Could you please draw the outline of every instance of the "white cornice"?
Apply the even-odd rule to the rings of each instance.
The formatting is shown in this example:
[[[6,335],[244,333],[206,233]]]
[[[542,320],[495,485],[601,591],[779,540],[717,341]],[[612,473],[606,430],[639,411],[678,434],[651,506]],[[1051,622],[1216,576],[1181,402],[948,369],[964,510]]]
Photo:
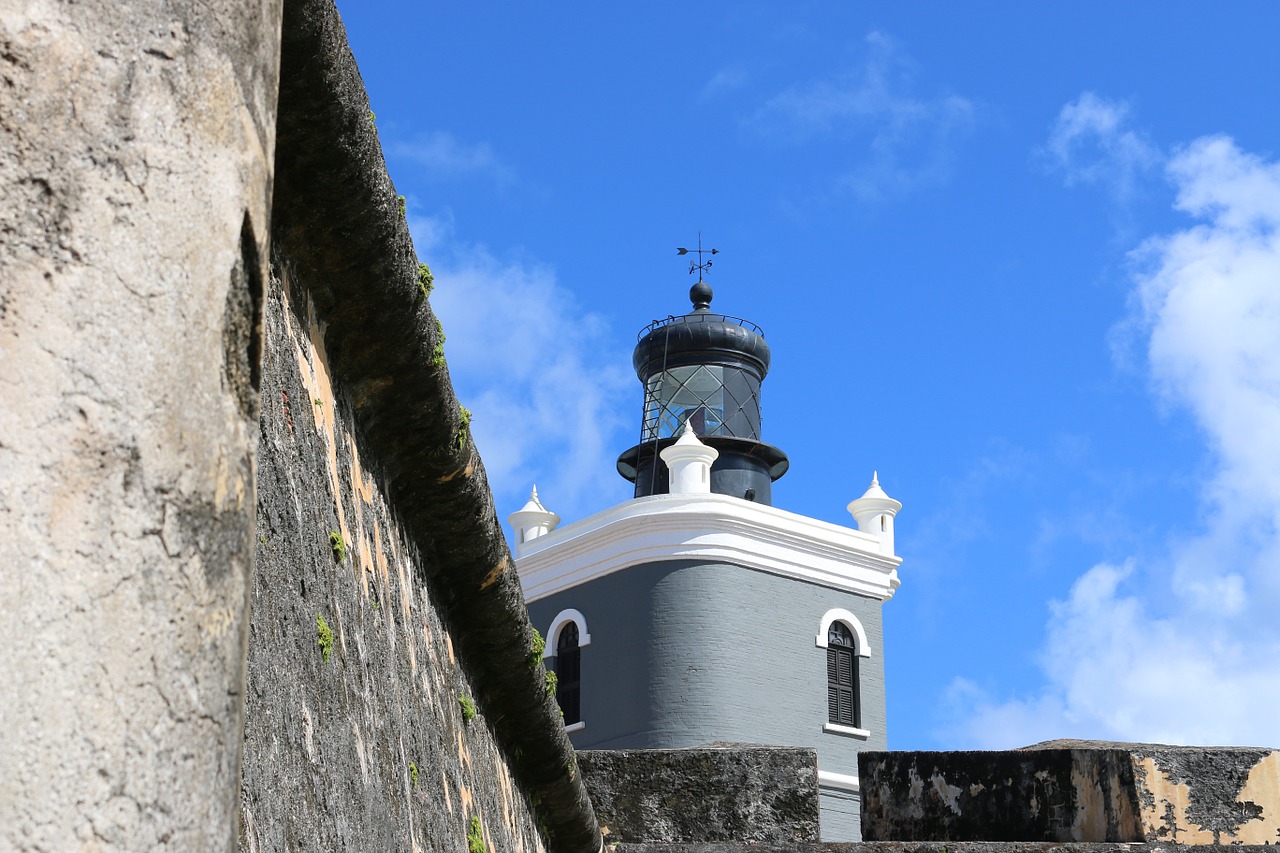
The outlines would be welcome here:
[[[676,560],[700,560],[722,562],[887,600],[899,585],[896,569],[902,558],[881,553],[881,541],[877,536],[749,501],[717,494],[693,495],[662,494],[633,499],[539,537],[516,548],[516,563],[527,601],[533,601],[635,565]]]
[[[843,774],[819,770],[818,775],[819,786],[844,790],[854,792],[860,792],[859,778],[855,775]]]

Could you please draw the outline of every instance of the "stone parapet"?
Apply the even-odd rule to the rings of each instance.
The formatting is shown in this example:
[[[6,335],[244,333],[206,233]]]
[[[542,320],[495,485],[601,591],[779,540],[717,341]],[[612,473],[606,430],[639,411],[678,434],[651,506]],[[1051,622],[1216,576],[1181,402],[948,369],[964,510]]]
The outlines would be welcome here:
[[[606,845],[606,853],[1178,853],[1182,851],[1203,852],[1207,847],[1165,843],[1066,843],[1044,842],[879,842],[760,844],[741,842],[700,843],[627,843]],[[1233,853],[1272,851],[1273,847],[1261,845],[1215,845]]]
[[[863,800],[863,838],[869,841],[954,841],[1171,842],[1179,844],[1264,844],[1280,837],[1280,754],[1268,749],[1221,747],[1187,747],[1083,741],[1052,741],[1022,750],[981,752],[866,752],[858,758]]]
[[[608,842],[716,842],[792,844],[819,840],[816,753],[813,749],[727,745],[711,745],[697,748],[664,750],[590,750],[577,752],[579,767]]]

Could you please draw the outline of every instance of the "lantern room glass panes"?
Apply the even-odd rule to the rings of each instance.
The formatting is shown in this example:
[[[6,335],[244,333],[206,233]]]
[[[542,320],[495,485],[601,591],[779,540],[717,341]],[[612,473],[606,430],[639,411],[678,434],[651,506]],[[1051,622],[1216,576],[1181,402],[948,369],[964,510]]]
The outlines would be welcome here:
[[[645,441],[675,437],[681,432],[686,421],[691,423],[696,434],[703,436],[733,436],[760,441],[759,379],[743,369],[718,365],[692,365],[672,368],[652,375],[647,382],[643,431]]]

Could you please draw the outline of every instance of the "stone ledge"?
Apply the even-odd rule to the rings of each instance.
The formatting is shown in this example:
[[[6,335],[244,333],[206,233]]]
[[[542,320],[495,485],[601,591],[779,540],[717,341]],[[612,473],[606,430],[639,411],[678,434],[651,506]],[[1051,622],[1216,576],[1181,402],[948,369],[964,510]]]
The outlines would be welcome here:
[[[606,845],[605,853],[1185,853],[1203,853],[1210,850],[1236,851],[1274,851],[1275,847],[1262,845],[1209,845],[1197,846],[1160,843],[1083,843],[1029,842],[878,842],[763,844],[753,844],[741,842],[717,843],[627,843]]]
[[[333,379],[349,398],[361,453],[382,482],[397,520],[424,558],[418,569],[451,633],[457,655],[477,690],[476,700],[506,754],[517,788],[530,799],[544,828],[548,849],[570,853],[596,853],[601,836],[585,790],[573,771],[573,752],[540,664],[528,665],[533,636],[522,593],[464,412],[453,391],[443,359],[443,330],[418,284],[418,261],[405,219],[403,205],[388,174],[365,90],[333,0],[293,0],[284,4],[272,235],[278,256],[288,259],[290,277],[313,303]]]
[[[819,840],[819,811],[816,752],[810,749],[721,744],[711,744],[704,747],[664,750],[579,750],[577,762],[601,823],[607,830],[606,840],[634,842],[687,842],[796,843]]]
[[[1267,749],[1224,747],[1189,747],[1085,741],[1052,741],[1022,750],[979,752],[864,752],[858,757],[863,799],[863,838],[869,841],[1018,841],[1178,843],[1182,845],[1263,844],[1280,839],[1280,753]]]

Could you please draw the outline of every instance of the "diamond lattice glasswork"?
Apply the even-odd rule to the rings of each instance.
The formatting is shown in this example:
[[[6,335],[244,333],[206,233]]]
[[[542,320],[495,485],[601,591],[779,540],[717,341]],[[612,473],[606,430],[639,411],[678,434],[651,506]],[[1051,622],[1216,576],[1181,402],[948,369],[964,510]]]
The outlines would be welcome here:
[[[673,368],[655,374],[647,381],[643,433],[643,441],[674,437],[680,433],[685,422],[689,421],[699,436],[731,436],[760,440],[759,380],[746,371],[737,368],[714,365],[694,365]]]

